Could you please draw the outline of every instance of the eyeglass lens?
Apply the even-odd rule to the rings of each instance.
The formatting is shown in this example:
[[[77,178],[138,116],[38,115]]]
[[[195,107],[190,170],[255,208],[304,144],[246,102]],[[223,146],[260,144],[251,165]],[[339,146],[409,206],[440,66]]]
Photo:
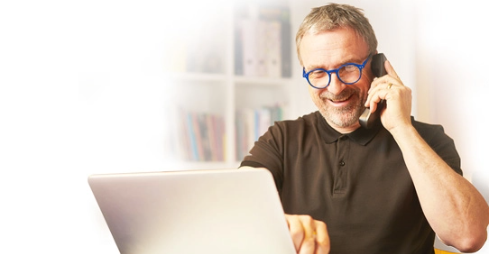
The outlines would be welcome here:
[[[355,65],[351,64],[346,64],[336,71],[337,76],[343,83],[350,84],[357,82],[360,78],[361,72],[360,68]],[[325,71],[321,70],[317,70],[309,73],[308,79],[311,84],[316,87],[325,87],[329,85],[331,76]]]

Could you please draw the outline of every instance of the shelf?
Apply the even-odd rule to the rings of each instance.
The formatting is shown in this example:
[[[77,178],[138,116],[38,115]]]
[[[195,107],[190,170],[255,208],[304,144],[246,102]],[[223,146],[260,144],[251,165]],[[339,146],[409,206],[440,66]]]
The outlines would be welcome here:
[[[241,162],[175,162],[171,164],[167,164],[163,170],[164,171],[185,170],[195,170],[216,169],[227,169],[238,168]]]
[[[202,73],[168,73],[164,75],[165,78],[181,82],[189,81],[208,82],[223,82],[228,81],[229,78],[230,77],[224,74]],[[258,77],[233,76],[232,78],[233,82],[237,85],[248,85],[271,86],[282,85],[291,82],[293,78],[280,78]]]
[[[224,82],[228,78],[227,76],[223,74],[207,73],[187,73],[181,72],[183,73],[165,73],[164,76],[165,78],[177,81],[189,81],[208,82]]]
[[[292,81],[292,78],[278,78],[258,77],[253,77],[235,76],[234,79],[236,85],[247,85],[268,86],[278,86],[286,84]]]

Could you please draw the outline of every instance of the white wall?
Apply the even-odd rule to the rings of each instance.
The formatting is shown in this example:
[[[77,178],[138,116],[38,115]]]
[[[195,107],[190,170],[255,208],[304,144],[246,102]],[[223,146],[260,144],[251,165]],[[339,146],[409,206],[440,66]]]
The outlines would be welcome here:
[[[482,177],[489,177],[487,169],[488,164],[484,158],[486,151],[484,146],[489,140],[484,130],[486,110],[484,103],[489,90],[487,78],[487,74],[489,51],[487,44],[488,39],[483,28],[487,23],[484,7],[479,1],[469,0],[462,3],[448,1],[429,1],[428,4],[419,3],[417,60],[419,73],[423,73],[417,79],[419,89],[424,89],[426,95],[419,101],[420,111],[424,113],[423,117],[433,122],[441,122],[455,140],[463,159],[462,163],[470,178],[477,182]],[[485,189],[486,198],[489,198],[488,185],[480,184],[479,188]]]
[[[163,4],[164,1],[114,1],[110,0],[84,1],[20,1],[0,1],[0,130],[0,199],[1,203],[0,216],[0,253],[118,253],[87,184],[87,176],[91,173],[159,170],[163,166],[164,145],[162,139],[166,94],[157,74],[161,65],[159,52],[162,39],[180,17],[178,11]],[[173,6],[182,9],[185,3],[176,1]],[[195,10],[189,10],[195,18]]]
[[[123,2],[110,0],[86,1],[76,3],[68,1],[36,1],[21,0],[0,2],[0,145],[0,198],[2,205],[0,220],[1,252],[16,253],[42,252],[59,253],[117,253],[86,182],[86,176],[92,173],[113,171],[158,170],[163,166],[165,145],[161,141],[167,91],[160,85],[162,81],[158,75],[160,46],[166,31],[173,31],[182,17],[178,11],[156,1]],[[463,166],[478,187],[489,197],[489,179],[483,144],[489,141],[484,128],[485,117],[484,96],[489,94],[485,78],[488,54],[484,33],[483,5],[475,0],[464,1],[465,5],[440,1],[356,1],[349,2],[365,9],[379,37],[379,49],[387,55],[405,83],[414,89],[416,102],[413,113],[422,120],[443,124],[456,143],[462,157]],[[311,7],[326,2],[309,1],[292,1],[298,23]],[[312,107],[305,87],[301,87],[303,102],[297,104],[297,113],[308,112]],[[195,17],[204,6],[188,8],[190,17]],[[173,5],[182,9],[190,3],[173,1]],[[479,253],[489,253],[487,247]]]
[[[423,96],[419,96],[418,107],[418,112],[422,119],[430,122],[443,124],[447,133],[454,139],[462,159],[462,168],[467,178],[471,180],[489,203],[489,176],[486,145],[489,141],[489,135],[485,129],[487,112],[486,104],[489,93],[489,83],[487,78],[489,53],[487,33],[484,28],[487,24],[487,18],[486,5],[479,1],[474,0],[462,1],[452,1],[432,0],[417,2],[417,55],[416,60],[418,75],[416,79],[418,90]],[[488,243],[477,253],[489,253],[489,244]]]

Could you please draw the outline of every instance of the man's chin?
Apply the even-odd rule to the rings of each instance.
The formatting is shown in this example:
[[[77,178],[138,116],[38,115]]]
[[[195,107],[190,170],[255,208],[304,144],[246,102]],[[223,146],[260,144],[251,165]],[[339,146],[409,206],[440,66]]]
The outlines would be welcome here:
[[[331,111],[326,111],[322,110],[320,112],[327,122],[336,126],[343,128],[352,126],[357,124],[360,114],[357,112],[337,112],[331,113]]]

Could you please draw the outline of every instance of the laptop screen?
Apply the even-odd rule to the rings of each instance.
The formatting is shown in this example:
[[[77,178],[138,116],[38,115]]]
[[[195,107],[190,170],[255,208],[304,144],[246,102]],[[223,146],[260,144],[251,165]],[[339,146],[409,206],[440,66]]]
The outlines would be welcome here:
[[[221,169],[219,170],[209,170],[93,175],[89,177],[89,184],[120,252],[144,254],[161,253],[226,253],[283,254],[296,253],[285,221],[284,214],[272,176],[269,171],[261,169]]]

